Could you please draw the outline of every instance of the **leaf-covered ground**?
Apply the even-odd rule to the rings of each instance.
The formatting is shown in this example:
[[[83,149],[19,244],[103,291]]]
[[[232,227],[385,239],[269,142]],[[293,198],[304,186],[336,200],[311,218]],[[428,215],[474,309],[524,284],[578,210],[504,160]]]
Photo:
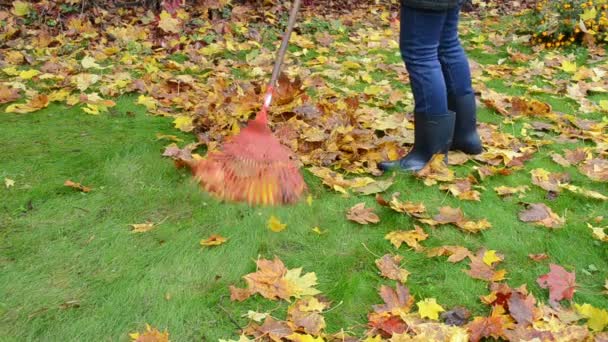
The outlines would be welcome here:
[[[0,12],[2,46],[0,106],[2,205],[0,212],[0,334],[11,340],[126,340],[146,331],[146,323],[168,332],[171,341],[237,338],[242,327],[251,339],[258,336],[303,340],[318,336],[334,340],[339,332],[356,337],[432,340],[467,335],[471,338],[582,340],[606,338],[608,259],[606,222],[608,187],[606,118],[607,61],[604,49],[536,50],[527,45],[527,36],[518,35],[518,17],[466,17],[462,26],[464,44],[469,51],[480,102],[480,131],[487,151],[475,160],[451,155],[453,173],[432,163],[420,176],[402,175],[376,177],[375,162],[404,153],[412,138],[411,95],[396,43],[398,28],[394,13],[380,7],[339,17],[322,17],[306,13],[293,40],[272,118],[277,135],[300,156],[311,197],[292,208],[258,208],[221,203],[199,190],[187,171],[176,169],[171,159],[198,158],[238,129],[258,109],[280,32],[267,22],[282,19],[244,7],[233,9],[231,19],[210,22],[195,11],[161,15],[100,12],[97,23],[69,15],[60,29],[41,25],[32,15],[41,9],[26,6]],[[245,19],[255,13],[266,17],[248,26]],[[372,193],[391,186],[376,198]]]

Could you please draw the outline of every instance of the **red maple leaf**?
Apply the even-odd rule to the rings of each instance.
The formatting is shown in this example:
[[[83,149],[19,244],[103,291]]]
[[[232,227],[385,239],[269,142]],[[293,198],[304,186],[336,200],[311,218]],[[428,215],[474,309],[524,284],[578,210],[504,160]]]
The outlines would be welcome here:
[[[568,272],[561,266],[554,264],[550,264],[550,272],[538,278],[537,282],[541,288],[548,288],[550,295],[550,301],[556,303],[563,299],[572,299],[574,294],[576,285],[575,280],[575,272]]]

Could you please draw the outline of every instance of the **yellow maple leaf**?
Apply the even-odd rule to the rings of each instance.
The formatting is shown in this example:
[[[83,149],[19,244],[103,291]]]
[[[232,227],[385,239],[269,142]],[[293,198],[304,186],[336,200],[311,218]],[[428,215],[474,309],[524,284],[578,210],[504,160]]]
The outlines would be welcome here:
[[[317,278],[315,273],[311,272],[301,275],[302,271],[302,268],[296,268],[287,271],[283,279],[287,281],[289,294],[293,297],[298,298],[305,296],[313,296],[321,292],[314,288],[317,283]]]
[[[577,66],[576,62],[572,62],[565,60],[563,60],[560,69],[564,71],[569,73],[573,73],[577,71]]]
[[[608,100],[600,100],[599,103],[600,108],[604,111],[608,112]]]
[[[33,69],[28,69],[30,70],[25,70],[20,72],[19,75],[20,78],[27,80],[32,78],[41,73],[37,70]]]
[[[595,7],[594,6],[590,6],[590,8],[585,10],[581,15],[580,13],[580,19],[583,21],[587,21],[592,19],[596,19],[597,15],[597,11]]]
[[[167,11],[163,10],[160,15],[158,26],[160,28],[164,31],[168,33],[179,33],[180,31],[180,21],[177,19],[172,17]]]
[[[307,334],[293,333],[285,338],[289,339],[290,341],[297,342],[324,342],[325,340],[321,337],[312,337],[314,336]]]
[[[26,16],[30,13],[31,9],[31,5],[27,2],[23,1],[13,1],[13,8],[12,13],[17,16],[21,17],[22,16]]]
[[[489,266],[493,266],[491,265],[495,262],[503,261],[502,260],[499,256],[496,255],[496,251],[494,250],[489,250],[484,253],[483,260],[484,263]]]
[[[433,320],[439,320],[439,312],[443,312],[446,310],[437,303],[435,298],[427,298],[417,303],[418,308],[421,318],[429,318]]]
[[[576,311],[583,316],[588,319],[587,323],[590,328],[595,331],[602,331],[608,324],[608,311],[604,309],[596,308],[588,304],[578,305],[580,304],[575,304]]]
[[[141,333],[137,332],[129,334],[130,338],[135,342],[145,342],[149,341],[160,342],[169,342],[169,334],[167,331],[163,332],[160,331],[156,328],[151,327],[149,324],[146,324],[146,330]]]
[[[86,69],[94,68],[97,69],[102,69],[102,67],[97,63],[96,62],[94,58],[90,56],[85,56],[81,61],[81,65]]]
[[[286,228],[287,224],[282,223],[277,217],[273,216],[271,216],[267,222],[267,227],[274,232],[280,232],[284,230]]]
[[[183,116],[178,116],[173,122],[176,128],[180,129],[181,131],[188,132],[192,131],[194,129],[192,117],[181,115]]]
[[[142,94],[142,95],[139,96],[137,100],[137,104],[139,104],[144,105],[147,109],[148,111],[152,111],[156,109],[157,107],[157,103],[156,101],[153,97],[149,97]]]

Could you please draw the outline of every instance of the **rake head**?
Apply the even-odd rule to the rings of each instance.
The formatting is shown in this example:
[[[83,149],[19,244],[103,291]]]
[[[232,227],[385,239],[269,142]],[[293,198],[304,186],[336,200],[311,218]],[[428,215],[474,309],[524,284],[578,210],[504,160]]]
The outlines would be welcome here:
[[[294,203],[298,201],[307,188],[298,168],[292,160],[293,155],[290,150],[281,144],[265,123],[254,120],[238,134],[225,143],[221,150],[208,153],[206,158],[201,160],[192,166],[193,175],[200,183],[203,188],[217,197],[226,201],[246,202],[252,205],[278,205]]]

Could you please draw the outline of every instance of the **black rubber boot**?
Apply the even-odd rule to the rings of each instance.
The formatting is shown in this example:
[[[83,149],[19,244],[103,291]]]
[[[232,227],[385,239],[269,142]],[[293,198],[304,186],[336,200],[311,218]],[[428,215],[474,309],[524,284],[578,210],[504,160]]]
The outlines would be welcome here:
[[[477,128],[476,111],[477,111],[475,95],[473,94],[458,97],[448,96],[448,109],[456,113],[455,128],[451,150],[458,150],[467,154],[476,155],[482,153],[482,144],[479,136],[477,132]]]
[[[442,115],[430,115],[422,113],[415,113],[415,141],[412,150],[404,157],[396,161],[381,162],[377,166],[384,171],[394,170],[409,171],[417,171],[423,168],[435,154],[442,153],[446,155],[447,162],[447,153],[451,144],[454,130],[455,116],[454,112],[450,112]]]

